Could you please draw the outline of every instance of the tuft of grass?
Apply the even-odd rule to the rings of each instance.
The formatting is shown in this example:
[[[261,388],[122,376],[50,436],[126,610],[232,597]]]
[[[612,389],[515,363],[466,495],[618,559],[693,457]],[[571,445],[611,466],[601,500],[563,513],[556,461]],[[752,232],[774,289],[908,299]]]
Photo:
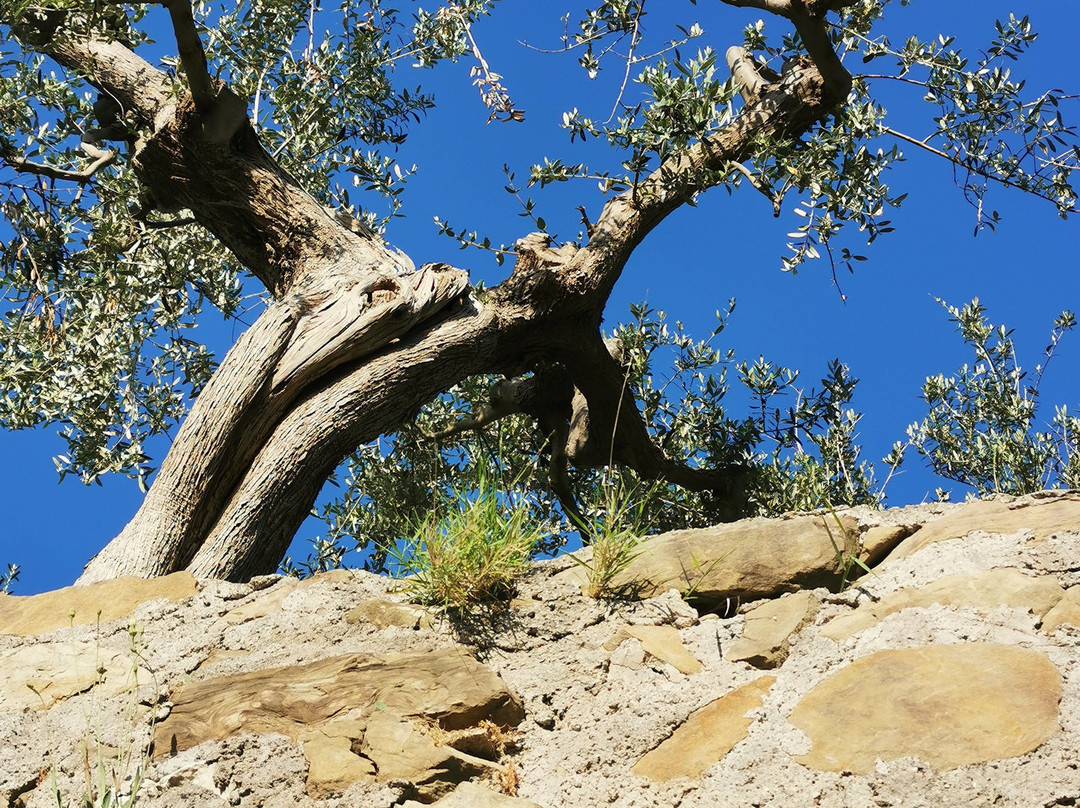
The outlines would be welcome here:
[[[151,764],[151,749],[154,727],[156,723],[155,707],[151,706],[149,726],[143,733],[134,732],[128,749],[115,749],[103,742],[96,729],[96,720],[88,713],[86,717],[87,729],[79,743],[83,773],[83,793],[78,801],[70,801],[60,786],[53,752],[48,753],[49,782],[51,801],[57,808],[134,808],[140,802],[140,791],[144,776]],[[133,622],[128,625],[129,647],[131,662],[128,708],[134,731],[142,722],[139,698],[139,671],[142,666],[151,672],[153,691],[159,693],[158,680],[143,655],[143,630]],[[100,666],[97,670],[97,685],[103,682],[106,669]],[[44,697],[28,682],[28,686],[44,702]],[[74,620],[75,611],[71,609],[68,620]],[[100,640],[101,630],[99,622],[97,634]]]
[[[586,581],[582,591],[586,596],[596,599],[622,599],[635,597],[637,588],[636,582],[616,583],[629,566],[641,553],[641,544],[646,522],[646,503],[651,501],[655,485],[640,493],[636,486],[627,490],[621,482],[615,486],[607,486],[603,508],[588,527],[592,557],[588,562],[570,553],[570,558],[586,570]]]
[[[823,524],[828,534],[835,556],[837,570],[841,572],[841,579],[839,583],[839,592],[847,589],[855,577],[864,573],[873,575],[873,570],[858,557],[862,550],[861,539],[857,534],[853,535],[847,530],[831,503],[826,503],[826,510],[837,528],[837,532],[842,538],[838,542],[829,523],[829,519],[823,515]]]
[[[412,536],[392,558],[391,573],[404,580],[405,590],[414,601],[452,611],[463,611],[475,606],[507,601],[514,595],[517,581],[525,571],[535,548],[546,535],[545,525],[533,516],[527,504],[509,493],[501,493],[489,475],[481,474],[476,490],[466,493],[458,492],[443,503],[442,514],[432,513],[415,528]]]

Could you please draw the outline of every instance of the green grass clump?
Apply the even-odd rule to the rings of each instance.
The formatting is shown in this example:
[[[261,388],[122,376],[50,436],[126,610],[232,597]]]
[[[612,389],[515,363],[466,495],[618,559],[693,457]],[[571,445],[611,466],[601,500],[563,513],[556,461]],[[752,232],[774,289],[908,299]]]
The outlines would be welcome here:
[[[513,596],[516,582],[524,572],[535,548],[547,533],[544,524],[535,519],[528,505],[510,494],[500,493],[494,481],[483,475],[475,492],[454,494],[445,501],[442,514],[432,513],[418,525],[412,537],[394,557],[392,567],[395,576],[404,579],[406,592],[417,602],[450,610],[465,610],[471,607],[508,600]]]

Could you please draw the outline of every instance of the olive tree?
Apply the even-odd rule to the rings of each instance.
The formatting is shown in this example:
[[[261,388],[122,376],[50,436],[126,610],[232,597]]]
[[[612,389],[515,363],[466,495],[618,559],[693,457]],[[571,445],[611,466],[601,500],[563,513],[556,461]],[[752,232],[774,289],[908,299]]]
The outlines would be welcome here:
[[[1058,109],[1069,97],[1056,90],[1033,95],[1005,69],[1035,39],[1027,18],[999,21],[995,40],[969,60],[948,39],[891,41],[878,31],[888,0],[709,0],[743,30],[706,31],[690,18],[670,37],[649,31],[644,0],[596,1],[568,16],[561,49],[590,75],[614,61],[627,79],[606,122],[574,107],[562,117],[571,141],[602,138],[618,157],[608,166],[549,156],[531,169],[530,184],[583,179],[583,231],[578,241],[556,243],[540,229],[502,247],[443,225],[457,239],[495,250],[508,274],[492,288],[473,288],[466,269],[442,262],[418,266],[387,242],[405,175],[393,152],[434,101],[424,90],[402,87],[401,66],[468,57],[488,115],[512,125],[523,116],[472,35],[477,19],[500,11],[492,0],[449,0],[434,10],[394,10],[380,0],[348,0],[334,10],[290,2],[118,4],[104,0],[1,1],[0,115],[3,207],[7,223],[2,266],[9,310],[3,316],[0,418],[10,428],[60,421],[69,444],[60,469],[90,480],[111,470],[147,477],[143,441],[182,418],[182,424],[134,519],[86,567],[81,583],[121,575],[155,576],[186,568],[199,576],[241,579],[274,570],[329,475],[351,453],[381,436],[407,429],[421,407],[466,381],[496,377],[488,398],[442,436],[514,414],[533,419],[548,449],[550,488],[574,512],[571,470],[613,465],[711,498],[737,512],[751,484],[748,466],[718,438],[703,459],[670,451],[630,399],[631,357],[600,331],[606,301],[633,251],[667,216],[714,188],[767,196],[779,214],[789,193],[803,200],[784,266],[821,258],[836,268],[858,260],[844,236],[873,240],[888,229],[887,210],[900,201],[883,174],[905,148],[926,150],[951,163],[983,226],[996,223],[981,201],[993,185],[1042,197],[1064,215],[1077,209],[1070,174],[1077,164],[1076,137]],[[205,305],[233,314],[243,302],[246,275],[264,291],[257,318],[218,363],[188,332]],[[930,107],[926,120],[892,121],[874,95],[875,86],[893,81],[915,86]],[[376,197],[387,201],[385,218],[374,214]]]

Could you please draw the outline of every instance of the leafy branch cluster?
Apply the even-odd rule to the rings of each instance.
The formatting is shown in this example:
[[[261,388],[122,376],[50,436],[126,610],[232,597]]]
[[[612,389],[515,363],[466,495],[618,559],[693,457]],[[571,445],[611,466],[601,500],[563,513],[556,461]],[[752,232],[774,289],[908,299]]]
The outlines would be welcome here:
[[[0,594],[8,594],[13,586],[18,580],[21,571],[19,565],[8,563],[7,568],[5,572],[0,572]]]
[[[990,183],[1017,188],[1053,203],[1062,215],[1077,211],[1077,194],[1070,177],[1080,164],[1080,145],[1075,128],[1064,123],[1061,106],[1078,98],[1052,88],[1032,98],[1024,94],[1025,81],[1013,78],[1008,62],[1015,62],[1037,39],[1028,17],[1009,16],[1007,21],[995,21],[995,37],[974,63],[954,47],[955,39],[941,35],[929,42],[910,36],[900,48],[892,45],[887,37],[867,38],[860,26],[841,28],[844,45],[851,50],[861,50],[864,63],[887,59],[894,61],[895,73],[865,75],[866,81],[893,80],[919,88],[925,101],[938,107],[934,131],[920,139],[885,127],[884,131],[952,162],[957,182],[976,211],[976,231],[985,226],[993,227],[1000,217],[996,211],[984,209],[984,200]]]
[[[1080,419],[1062,407],[1056,407],[1050,432],[1037,429],[1039,391],[1044,372],[1065,333],[1076,327],[1076,316],[1067,310],[1056,318],[1042,361],[1030,376],[1018,363],[1011,329],[991,324],[977,298],[963,307],[944,305],[964,342],[974,350],[977,364],[962,366],[953,377],[940,374],[928,378],[922,391],[929,410],[926,418],[908,428],[909,440],[927,460],[935,474],[971,487],[980,495],[992,493],[1025,494],[1053,486],[1080,487]]]

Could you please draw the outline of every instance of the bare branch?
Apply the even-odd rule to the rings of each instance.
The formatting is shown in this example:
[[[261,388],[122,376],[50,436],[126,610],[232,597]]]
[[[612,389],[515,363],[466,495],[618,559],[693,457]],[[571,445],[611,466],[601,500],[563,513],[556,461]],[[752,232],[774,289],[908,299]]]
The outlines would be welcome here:
[[[740,46],[731,46],[726,53],[726,61],[733,77],[740,86],[740,93],[745,103],[752,103],[767,87],[768,83],[759,71],[758,66],[750,53],[744,48]]]
[[[531,380],[519,379],[503,379],[493,385],[489,392],[488,402],[444,429],[431,433],[423,433],[428,440],[441,441],[465,432],[477,431],[509,415],[522,412],[521,396],[518,389]]]
[[[2,158],[7,164],[17,171],[46,177],[54,180],[69,181],[83,184],[89,181],[97,171],[115,162],[118,154],[113,150],[101,150],[84,143],[83,148],[94,160],[85,168],[78,171],[66,170],[43,164],[33,162],[20,156],[6,155]]]

